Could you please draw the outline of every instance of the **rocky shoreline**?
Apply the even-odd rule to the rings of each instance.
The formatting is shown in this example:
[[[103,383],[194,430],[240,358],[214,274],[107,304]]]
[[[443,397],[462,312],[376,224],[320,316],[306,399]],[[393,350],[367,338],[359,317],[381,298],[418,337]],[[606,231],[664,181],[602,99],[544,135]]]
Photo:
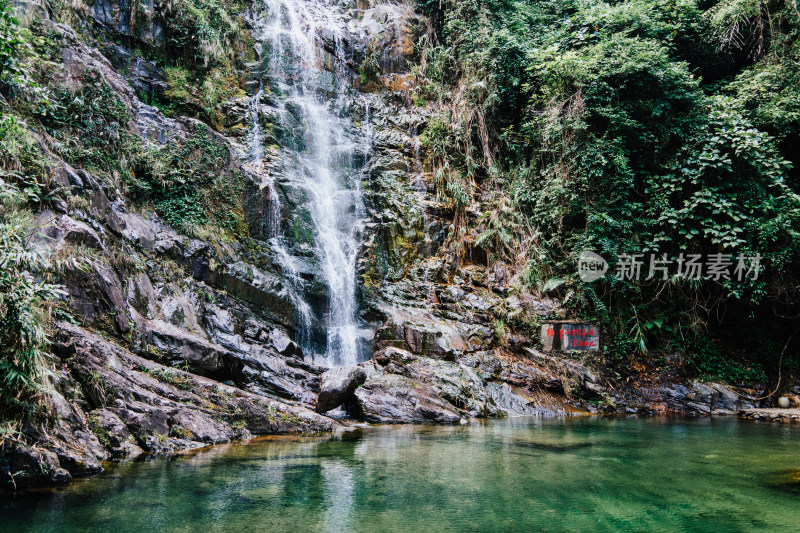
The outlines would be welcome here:
[[[611,397],[610,389],[581,364],[529,350],[530,358],[476,356],[450,361],[415,355],[401,348],[386,347],[358,367],[314,370],[317,377],[308,387],[310,400],[303,402],[247,391],[245,386],[221,382],[145,359],[82,327],[63,322],[59,324],[53,352],[58,357],[50,400],[54,419],[50,425],[24,427],[25,441],[7,439],[3,445],[2,473],[7,486],[16,488],[68,484],[72,479],[102,472],[104,461],[132,459],[144,453],[160,454],[242,440],[265,434],[315,434],[346,430],[350,422],[320,414],[341,406],[352,421],[375,423],[468,423],[470,419],[509,416],[567,416],[597,414],[667,414],[700,416],[751,413],[753,418],[762,417],[757,410],[741,411],[743,405],[732,391],[718,384],[690,383],[628,393],[627,398],[646,403],[625,403],[626,394],[616,396],[617,404],[600,404],[586,398]]]
[[[800,409],[794,408],[754,408],[741,410],[737,414],[738,416],[745,419],[767,421],[772,421],[786,423],[800,422]]]

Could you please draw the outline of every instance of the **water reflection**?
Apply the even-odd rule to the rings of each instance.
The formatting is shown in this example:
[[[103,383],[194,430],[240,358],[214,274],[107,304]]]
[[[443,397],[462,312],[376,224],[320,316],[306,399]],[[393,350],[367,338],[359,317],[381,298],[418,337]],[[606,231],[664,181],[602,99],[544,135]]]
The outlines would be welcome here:
[[[279,438],[260,439],[248,445],[219,446],[180,456],[125,463],[94,479],[80,480],[70,489],[18,495],[14,500],[0,500],[0,530],[19,531],[246,531],[493,531],[516,530],[567,531],[601,530],[696,531],[794,531],[800,520],[798,485],[800,429],[731,420],[549,419],[513,419],[462,426],[432,427],[379,427],[328,438],[291,439]]]

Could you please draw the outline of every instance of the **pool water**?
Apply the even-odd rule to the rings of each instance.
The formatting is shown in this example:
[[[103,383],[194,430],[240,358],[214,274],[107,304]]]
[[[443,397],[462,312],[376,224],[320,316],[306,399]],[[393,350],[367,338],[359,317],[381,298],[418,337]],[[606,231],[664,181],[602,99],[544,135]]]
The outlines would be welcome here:
[[[0,530],[17,532],[128,531],[226,532],[387,531],[411,532],[448,531],[800,531],[800,427],[727,419],[518,418],[456,426],[379,426],[331,437],[298,438],[277,437],[257,439],[247,444],[218,446],[182,455],[124,462],[93,478],[78,480],[68,487],[0,497]]]

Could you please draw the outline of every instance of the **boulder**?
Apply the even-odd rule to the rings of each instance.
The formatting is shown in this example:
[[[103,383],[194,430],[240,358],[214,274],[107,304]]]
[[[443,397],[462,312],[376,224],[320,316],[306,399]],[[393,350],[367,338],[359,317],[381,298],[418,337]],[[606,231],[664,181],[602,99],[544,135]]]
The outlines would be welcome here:
[[[468,346],[458,330],[453,323],[436,319],[422,310],[416,311],[395,311],[390,321],[382,328],[387,331],[409,351],[415,354],[442,359],[453,360],[456,354],[468,350]]]
[[[740,396],[724,385],[717,383],[703,383],[698,381],[694,381],[689,384],[693,392],[687,394],[686,399],[691,400],[686,404],[700,412],[707,412],[715,410],[729,411],[730,412],[754,407],[753,405],[744,398]]]
[[[90,426],[101,441],[102,444],[110,449],[111,453],[117,456],[128,456],[133,457],[141,454],[143,450],[133,442],[134,438],[132,437],[128,428],[116,414],[107,408],[101,408],[93,411],[88,414]]]
[[[357,366],[349,367],[334,368],[322,374],[316,409],[317,413],[324,413],[341,405],[350,399],[357,387],[365,382],[366,378],[366,373],[363,368]]]
[[[97,473],[103,471],[102,461],[108,458],[109,454],[103,447],[94,433],[84,426],[78,426],[66,425],[61,421],[59,427],[53,429],[54,434],[61,438],[61,442],[51,447],[51,451],[56,453],[60,466],[68,470],[73,477],[84,476]]]
[[[241,380],[247,384],[247,389],[258,394],[287,399],[293,401],[297,401],[308,404],[313,403],[315,396],[312,391],[308,390],[307,384],[300,379],[296,379],[291,376],[287,376],[280,372],[276,372],[270,369],[262,369],[245,364],[241,372]]]
[[[475,369],[464,364],[427,358],[421,358],[405,365],[405,375],[419,382],[423,382],[435,387],[441,397],[454,406],[474,417],[497,416],[501,414],[492,396],[490,384],[481,379]],[[528,414],[527,410],[516,410],[508,414]]]
[[[169,421],[169,416],[165,410],[159,407],[148,405],[142,402],[138,402],[134,401],[129,403],[127,408],[116,410],[120,420],[126,425],[137,440],[140,446],[149,451],[154,451],[147,441],[147,436],[167,436],[170,430]]]
[[[0,470],[0,478],[6,483],[16,488],[22,488],[46,485],[63,485],[69,483],[72,479],[71,474],[65,469],[61,467],[55,453],[20,443],[7,443],[2,458],[9,464]]]
[[[294,357],[299,359],[303,359],[303,352],[301,347],[297,343],[293,342],[286,333],[279,329],[274,329],[269,335],[269,340],[275,350],[282,355],[289,357]]]
[[[37,240],[45,241],[52,250],[57,252],[67,245],[77,246],[81,245],[99,250],[105,250],[101,237],[96,231],[83,222],[78,221],[66,215],[56,217],[51,211],[44,211],[36,218],[36,224],[41,227]]]
[[[396,362],[403,365],[417,360],[418,357],[406,350],[390,346],[380,350],[373,355],[373,360],[379,364],[384,366],[392,362]]]
[[[422,422],[445,423],[459,423],[463,416],[457,409],[440,397],[435,389],[429,385],[412,380],[403,376],[387,374],[368,381],[354,392],[357,413],[363,419],[370,422],[395,423]]]
[[[141,216],[131,213],[124,212],[116,203],[111,206],[109,217],[109,225],[116,231],[127,239],[139,245],[144,249],[151,250],[155,247],[155,232],[153,224],[149,222]]]
[[[197,410],[179,409],[171,418],[171,433],[176,434],[176,427],[181,428],[180,432],[185,436],[197,441],[215,444],[229,442],[230,440],[231,429],[229,425],[214,419],[206,414]]]

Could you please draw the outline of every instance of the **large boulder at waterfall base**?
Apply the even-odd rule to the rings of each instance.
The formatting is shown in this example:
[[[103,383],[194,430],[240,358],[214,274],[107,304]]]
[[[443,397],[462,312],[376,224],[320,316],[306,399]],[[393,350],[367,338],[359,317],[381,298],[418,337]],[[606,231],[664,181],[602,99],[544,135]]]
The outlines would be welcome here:
[[[388,374],[369,380],[354,392],[357,415],[369,422],[395,423],[422,422],[441,423],[457,423],[463,418],[455,407],[440,397],[434,387],[398,375]]]
[[[363,368],[357,366],[349,367],[336,368],[329,370],[322,374],[316,409],[317,413],[324,413],[341,405],[351,398],[356,388],[365,382],[366,378],[366,374]]]

